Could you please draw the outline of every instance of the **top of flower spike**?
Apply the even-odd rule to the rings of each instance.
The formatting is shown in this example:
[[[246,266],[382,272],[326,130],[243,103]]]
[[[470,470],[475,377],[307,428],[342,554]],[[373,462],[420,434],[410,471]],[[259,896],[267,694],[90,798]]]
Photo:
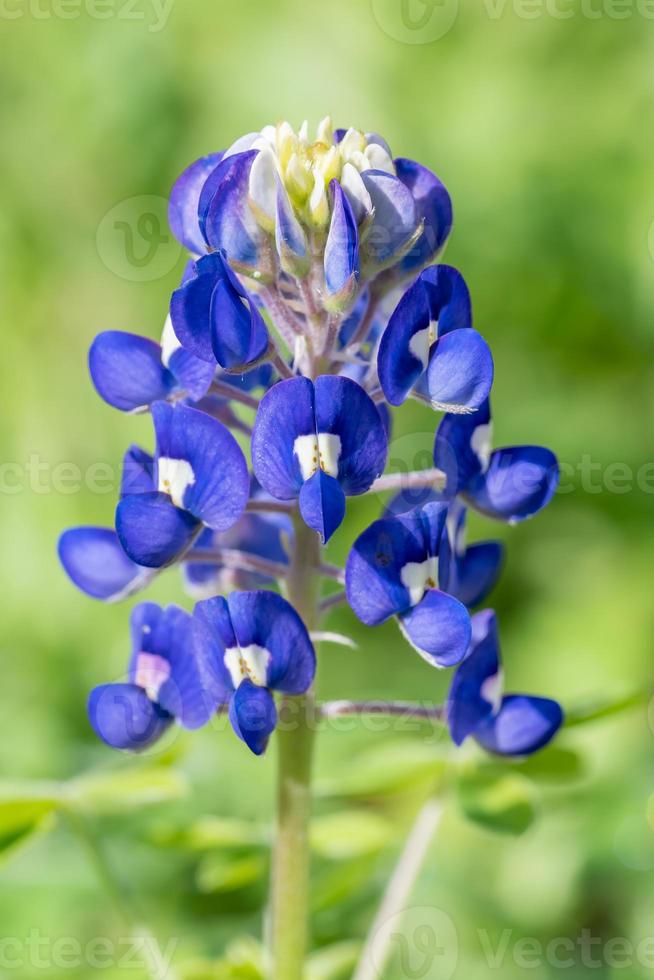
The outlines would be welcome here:
[[[296,212],[311,226],[326,228],[330,213],[328,190],[331,180],[338,180],[367,211],[371,210],[370,198],[358,175],[366,170],[379,170],[395,175],[396,171],[388,145],[379,136],[364,133],[353,128],[334,131],[331,120],[328,115],[317,126],[315,140],[311,138],[306,120],[296,132],[288,121],[265,126],[260,133],[239,139],[225,152],[225,158],[247,149],[259,150],[258,162],[253,165],[250,181],[250,194],[252,202],[269,218],[268,202],[261,199],[260,193],[272,164],[283,185]]]

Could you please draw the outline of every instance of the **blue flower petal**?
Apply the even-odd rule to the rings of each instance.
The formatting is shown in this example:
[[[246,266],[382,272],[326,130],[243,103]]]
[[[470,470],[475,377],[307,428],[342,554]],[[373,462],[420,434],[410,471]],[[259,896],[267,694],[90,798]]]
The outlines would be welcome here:
[[[396,177],[379,170],[368,170],[361,173],[361,177],[371,199],[374,211],[372,221],[361,250],[365,258],[365,264],[379,268],[390,264],[399,258],[415,233],[418,225],[415,203],[410,190]]]
[[[275,235],[276,245],[282,269],[289,275],[302,278],[309,271],[311,260],[307,238],[303,229],[295,214],[294,210],[284,186],[279,178],[277,178]]]
[[[151,492],[156,489],[154,474],[154,458],[148,453],[136,445],[131,445],[123,457],[120,492],[121,497],[131,494],[138,494]]]
[[[210,654],[202,644],[196,641],[194,621],[188,613],[175,606],[169,606],[163,613],[160,623],[148,634],[135,652],[151,652],[165,658],[170,666],[170,675],[160,688],[156,700],[161,707],[176,718],[186,729],[196,729],[206,724],[214,714],[220,704],[228,700],[227,694],[214,682],[213,671],[208,662]]]
[[[108,331],[99,334],[92,343],[89,353],[89,369],[94,386],[102,398],[112,406],[126,412],[143,410],[155,400],[165,399],[176,386],[175,377],[162,365],[160,345],[150,339],[119,331]]]
[[[247,274],[271,272],[270,261],[265,255],[266,236],[257,223],[248,203],[248,188],[250,171],[258,150],[251,150],[225,158],[219,166],[220,181],[204,213],[200,218],[206,240],[213,250],[223,250],[228,259],[238,271]]]
[[[299,495],[299,508],[303,519],[308,526],[318,533],[323,544],[326,544],[342,522],[345,515],[346,506],[345,495],[338,481],[333,477],[325,473],[322,469],[318,469],[302,486]]]
[[[169,369],[175,377],[179,388],[185,392],[189,398],[195,401],[202,399],[209,389],[215,376],[216,368],[213,362],[208,362],[195,356],[189,351],[181,347],[172,353],[168,362]]]
[[[402,568],[409,563],[421,563],[428,557],[423,524],[415,514],[411,513],[395,518],[387,518],[376,521],[357,538],[349,555],[346,566],[346,591],[349,604],[359,619],[369,626],[379,625],[393,615],[407,610],[412,606],[408,588],[402,583],[401,576]]]
[[[410,610],[402,614],[399,621],[404,635],[423,658],[436,667],[449,667],[461,662],[464,658],[470,642],[471,634],[470,616],[464,605],[450,595],[435,589],[429,589],[419,603]]]
[[[276,593],[268,591],[234,592],[228,597],[228,604],[232,623],[239,645],[242,649],[255,645],[269,651],[270,657],[267,673],[267,686],[287,694],[298,695],[307,691],[313,682],[316,668],[315,652],[305,625],[295,609],[282,597]]]
[[[265,354],[269,345],[268,331],[264,321],[252,298],[242,287],[220,255],[215,257],[223,266],[223,277],[217,281],[211,298],[209,315],[211,326],[211,338],[213,353],[219,364],[226,369],[238,368],[259,361]]]
[[[157,458],[158,480],[161,481],[162,459],[181,461],[186,465],[185,476],[186,484],[180,504],[200,521],[218,531],[227,530],[240,518],[248,501],[250,481],[245,458],[237,442],[226,427],[204,413],[183,405],[171,406],[161,401],[151,406],[157,441]]]
[[[94,598],[108,602],[117,601],[131,595],[145,587],[152,578],[152,572],[137,565],[128,558],[115,531],[109,528],[89,527],[79,527],[65,530],[58,541],[58,553],[61,564],[71,580],[81,591]]]
[[[480,434],[488,435],[488,429],[481,429],[490,425],[490,407],[487,401],[475,413],[462,415],[454,414],[445,415],[440,424],[436,434],[434,450],[434,465],[444,472],[447,481],[442,495],[451,498],[482,478],[483,461],[475,448],[475,442]]]
[[[157,705],[150,701],[143,689],[133,684],[118,683],[99,686],[92,691],[89,698],[88,709],[89,719],[96,734],[107,744],[113,748],[137,752],[145,750],[155,743],[164,733],[172,721],[171,716]]]
[[[474,733],[475,738],[487,751],[504,756],[525,757],[546,746],[554,737],[562,725],[564,718],[561,706],[553,700],[523,695],[509,695],[504,698],[499,713],[482,721]]]
[[[150,568],[162,568],[174,562],[187,550],[201,531],[202,525],[190,512],[174,507],[167,494],[153,492],[125,496],[119,503],[116,512],[116,529],[122,546],[129,557],[138,564]]]
[[[195,642],[203,649],[211,686],[220,702],[226,702],[234,691],[233,680],[225,662],[225,654],[227,650],[235,648],[239,645],[235,635],[227,600],[222,596],[215,596],[197,603],[193,613],[195,628]]]
[[[360,273],[359,254],[359,239],[357,225],[351,206],[339,182],[333,179],[330,184],[330,189],[333,196],[333,206],[330,226],[324,252],[324,270],[327,293],[326,304],[329,308],[344,309],[351,303],[356,292]]]
[[[253,468],[257,480],[274,498],[285,500],[297,497],[303,482],[303,478],[294,448],[296,439],[301,436],[315,433],[314,390],[312,382],[308,378],[299,377],[282,381],[271,388],[261,400],[253,428],[251,448]]]
[[[493,359],[486,341],[474,329],[460,329],[447,334],[438,340],[432,347],[426,376],[426,386],[433,405],[441,411],[464,411],[475,410],[485,402],[492,387],[494,371]]]
[[[452,738],[457,745],[461,745],[468,736],[473,734],[483,720],[490,717],[498,710],[501,696],[501,677],[496,618],[493,610],[485,610],[472,617],[473,638],[466,657],[455,673],[448,698],[447,716]]]
[[[171,295],[170,314],[175,334],[185,349],[196,357],[213,365],[216,359],[213,351],[210,313],[212,297],[216,284],[223,276],[223,264],[221,258],[216,253],[202,257],[193,267],[193,275],[189,278]]]
[[[229,718],[236,735],[246,744],[255,755],[262,755],[265,751],[271,734],[277,724],[277,712],[273,697],[268,689],[258,687],[246,679],[233,694],[229,710]]]
[[[388,448],[386,433],[375,404],[361,386],[348,378],[332,376],[320,376],[315,383],[316,432],[337,435],[340,441],[340,454],[338,460],[338,479],[345,493],[350,496],[365,493],[385,468]]]
[[[178,241],[193,253],[202,254],[206,249],[206,244],[199,225],[198,211],[201,192],[207,180],[222,160],[222,153],[213,153],[196,161],[184,170],[173,186],[170,194],[168,214],[169,225]]]
[[[406,274],[418,269],[434,259],[443,247],[451,230],[453,217],[451,199],[444,185],[431,171],[414,161],[403,158],[398,158],[394,161],[398,178],[409,188],[416,205],[417,219],[424,221],[424,229],[418,240],[401,262],[402,271]]]
[[[399,405],[403,402],[428,366],[433,343],[453,331],[471,327],[472,315],[469,291],[460,273],[450,266],[436,266],[425,270],[405,292],[391,316],[380,343],[378,358],[378,370],[381,386],[391,404]],[[446,367],[467,375],[467,364],[462,367],[452,358]],[[447,379],[435,377],[443,388]],[[466,357],[466,347],[461,354]]]
[[[486,473],[479,476],[465,489],[465,497],[471,505],[487,516],[511,523],[519,522],[536,514],[550,502],[558,485],[559,471],[556,457],[550,450],[535,446],[522,446],[500,449],[491,454],[489,467]]]

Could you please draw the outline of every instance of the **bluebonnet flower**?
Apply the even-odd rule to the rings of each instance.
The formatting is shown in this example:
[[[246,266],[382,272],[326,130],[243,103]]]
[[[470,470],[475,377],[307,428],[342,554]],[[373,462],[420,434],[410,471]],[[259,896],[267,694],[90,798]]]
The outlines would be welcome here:
[[[555,455],[548,449],[536,446],[515,446],[492,451],[491,445],[492,427],[489,402],[487,400],[474,415],[445,415],[435,436],[434,463],[445,475],[446,481],[444,493],[448,500],[458,496],[469,506],[487,516],[513,524],[533,516],[550,502],[558,484],[559,470]]]
[[[158,740],[175,720],[187,729],[196,729],[207,723],[220,703],[212,693],[212,676],[206,653],[194,640],[193,618],[182,609],[172,605],[165,610],[152,603],[142,603],[134,608],[131,618],[132,650],[126,682],[106,684],[95,688],[90,695],[88,709],[92,727],[100,738],[114,748],[135,751],[145,750]]]
[[[205,525],[216,531],[224,531],[233,526],[243,513],[249,496],[249,478],[246,461],[234,437],[221,423],[202,412],[184,405],[171,406],[157,401],[152,407],[157,446],[154,461],[142,455],[128,457],[123,482],[123,495],[116,511],[116,529],[125,552],[138,566],[162,567],[179,558],[197,538]]]
[[[304,623],[290,604],[276,593],[265,591],[251,591],[207,599],[197,604],[194,613],[197,629],[197,641],[209,658],[214,676],[213,687],[222,703],[229,703],[229,717],[235,732],[256,755],[262,754],[277,723],[277,713],[272,692],[277,691],[290,695],[304,694],[313,684],[316,666],[315,652]]]
[[[470,736],[491,753],[509,756],[526,756],[535,752],[549,743],[563,723],[563,713],[559,704],[553,700],[525,695],[503,695],[503,678],[500,661],[496,616],[492,610],[483,610],[472,618],[473,632],[471,645],[465,659],[455,673],[448,700],[447,717],[453,740],[458,746]]]
[[[493,589],[499,577],[504,559],[504,545],[498,541],[485,541],[467,544],[467,509],[456,497],[448,506],[439,555],[439,576],[442,589],[470,608],[481,604]],[[403,491],[390,500],[386,508],[385,516],[403,515],[440,499],[440,494],[433,490],[424,488]]]
[[[252,438],[252,457],[254,473],[262,487],[274,497],[284,501],[299,498],[300,511],[305,522],[326,542],[342,522],[345,511],[345,496],[365,493],[384,469],[387,452],[386,432],[374,403],[361,387],[348,378],[321,376],[314,382],[306,378],[289,379],[274,386],[261,401],[256,418]]]
[[[403,295],[391,317],[381,340],[377,362],[380,384],[388,401],[395,406],[403,403],[414,386],[421,382],[419,390],[425,393],[433,407],[443,411],[466,412],[479,408],[487,398],[493,382],[493,360],[488,346],[479,333],[472,328],[472,314],[469,291],[460,273],[451,267],[442,265],[425,269]]]
[[[199,259],[193,267],[191,274],[172,295],[170,313],[175,334],[184,348],[200,359],[230,370],[245,370],[253,366],[266,355],[269,345],[268,330],[254,299],[243,287],[221,252],[214,252]]]
[[[470,617],[464,605],[457,599],[443,591],[443,571],[439,559],[445,527],[447,504],[432,502],[405,514],[383,518],[373,523],[354,543],[346,564],[346,591],[349,604],[360,620],[370,626],[376,626],[395,615],[405,636],[423,658],[438,667],[452,666],[462,660],[467,650],[471,634]]]

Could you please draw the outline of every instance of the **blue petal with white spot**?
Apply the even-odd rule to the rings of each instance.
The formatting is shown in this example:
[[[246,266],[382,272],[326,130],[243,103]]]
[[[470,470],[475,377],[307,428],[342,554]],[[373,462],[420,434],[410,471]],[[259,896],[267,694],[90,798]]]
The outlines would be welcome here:
[[[322,529],[326,540],[342,518],[342,500],[336,488],[329,480],[317,479],[305,490],[306,483],[320,471],[336,481],[345,495],[357,495],[365,492],[384,469],[387,452],[387,440],[385,430],[374,402],[356,382],[344,377],[322,376],[312,382],[306,378],[289,379],[274,386],[261,401],[253,429],[252,446],[253,469],[258,480],[268,492],[279,499],[295,499],[303,492],[301,503],[314,529]]]

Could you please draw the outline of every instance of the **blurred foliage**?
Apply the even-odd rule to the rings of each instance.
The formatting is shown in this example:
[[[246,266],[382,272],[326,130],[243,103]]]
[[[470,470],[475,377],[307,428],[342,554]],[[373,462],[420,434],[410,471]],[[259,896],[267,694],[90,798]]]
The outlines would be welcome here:
[[[122,676],[127,658],[127,607],[101,607],[75,593],[56,565],[55,544],[61,527],[86,522],[111,523],[119,460],[129,441],[151,442],[148,420],[123,418],[96,399],[85,372],[86,351],[97,330],[116,327],[157,336],[184,260],[170,240],[157,260],[155,277],[133,281],[108,255],[103,237],[113,218],[137,215],[142,195],[162,198],[187,162],[270,120],[332,117],[385,135],[395,152],[432,165],[453,194],[457,221],[446,259],[461,268],[472,289],[477,324],[493,347],[498,371],[494,399],[497,444],[542,442],[555,448],[565,465],[563,488],[546,514],[515,530],[473,521],[472,536],[500,536],[508,543],[508,563],[496,596],[509,686],[561,698],[575,719],[651,686],[654,610],[651,603],[654,381],[651,82],[654,22],[638,15],[587,17],[577,2],[569,19],[519,16],[520,5],[461,4],[451,30],[433,43],[402,44],[380,26],[379,1],[175,2],[161,31],[147,18],[59,16],[0,17],[3,151],[0,167],[0,314],[3,334],[2,385],[3,518],[0,529],[3,657],[1,770],[13,784],[0,799],[0,841],[7,849],[0,876],[0,919],[5,936],[118,940],[122,929],[71,826],[59,818],[63,788],[86,786],[86,816],[120,884],[163,946],[172,938],[182,978],[257,978],[261,970],[260,937],[275,754],[256,760],[220,724],[190,739],[181,736],[139,764],[110,760],[87,726],[84,702],[93,684]],[[476,754],[460,756],[463,768],[414,898],[415,905],[445,909],[458,930],[460,978],[487,976],[483,936],[494,946],[511,930],[503,978],[523,976],[511,953],[520,937],[621,937],[636,943],[652,935],[654,853],[651,799],[652,713],[641,704],[567,729],[544,762],[502,768],[498,792]],[[426,794],[443,781],[447,745],[435,732],[409,732],[377,722],[329,726],[320,737],[311,980],[347,978],[404,834]],[[366,632],[346,609],[332,612],[328,628],[356,637],[358,650],[327,646],[321,654],[320,697],[442,699],[447,683],[410,650],[393,625]],[[414,405],[394,413],[393,458],[410,465],[428,453],[436,420]],[[353,537],[377,514],[381,500],[353,500],[328,557],[341,563]],[[150,594],[157,601],[179,598],[175,572],[160,577]],[[31,968],[19,975],[86,977],[89,967]],[[522,835],[496,834],[487,826],[508,813]],[[132,791],[139,803],[122,814],[107,802],[122,803]],[[529,972],[538,980],[561,973],[546,963]],[[102,970],[108,979],[124,974],[117,966]],[[629,979],[650,975],[636,963]],[[384,980],[402,980],[396,963]],[[525,829],[532,804],[540,818]]]

